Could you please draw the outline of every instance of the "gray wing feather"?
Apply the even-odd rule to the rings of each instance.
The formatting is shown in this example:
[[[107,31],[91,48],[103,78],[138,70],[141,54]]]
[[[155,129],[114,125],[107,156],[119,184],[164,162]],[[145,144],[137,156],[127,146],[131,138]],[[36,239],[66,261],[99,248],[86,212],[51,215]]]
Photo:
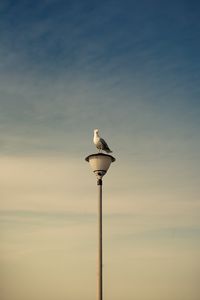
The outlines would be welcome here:
[[[107,144],[104,139],[100,138],[100,142],[102,143],[103,148],[109,149],[108,145]]]

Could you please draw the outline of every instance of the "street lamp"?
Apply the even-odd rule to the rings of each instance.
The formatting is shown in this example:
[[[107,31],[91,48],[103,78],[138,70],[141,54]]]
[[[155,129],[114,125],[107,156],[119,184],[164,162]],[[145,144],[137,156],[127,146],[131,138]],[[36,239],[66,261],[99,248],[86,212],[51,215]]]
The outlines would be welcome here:
[[[103,264],[102,233],[102,178],[107,172],[109,168],[111,163],[115,161],[114,157],[110,155],[102,153],[98,153],[96,154],[92,154],[86,157],[85,159],[90,165],[97,178],[98,194],[98,247],[98,296],[97,300],[103,300],[103,277],[102,268]]]

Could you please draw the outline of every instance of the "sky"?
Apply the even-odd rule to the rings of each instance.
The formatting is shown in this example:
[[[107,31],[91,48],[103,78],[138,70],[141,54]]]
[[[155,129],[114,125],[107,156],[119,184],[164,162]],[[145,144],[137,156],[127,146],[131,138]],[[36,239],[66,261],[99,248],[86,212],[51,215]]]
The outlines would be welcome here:
[[[200,1],[188,0],[159,1],[113,0],[73,0],[1,0],[0,5],[0,294],[2,300],[91,300],[96,297],[97,279],[97,192],[96,179],[85,159],[87,155],[97,152],[92,142],[94,128],[99,128],[100,134],[108,143],[116,159],[103,179],[103,204],[104,298],[111,300],[198,300],[200,296],[199,280],[200,270],[200,89],[199,81],[200,75]]]

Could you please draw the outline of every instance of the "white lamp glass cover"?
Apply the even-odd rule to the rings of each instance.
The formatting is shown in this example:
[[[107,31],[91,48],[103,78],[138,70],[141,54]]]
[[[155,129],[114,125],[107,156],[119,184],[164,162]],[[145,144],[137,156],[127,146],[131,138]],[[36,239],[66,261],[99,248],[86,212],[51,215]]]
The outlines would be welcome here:
[[[93,172],[100,171],[104,171],[106,173],[110,166],[111,162],[114,162],[115,160],[115,158],[110,155],[101,153],[97,153],[99,154],[93,154],[88,156],[86,159],[90,164],[91,168],[92,168]]]
[[[102,156],[92,156],[91,158],[90,156],[89,162],[91,167],[93,171],[101,170],[106,172],[110,166],[111,162],[112,161],[110,157],[104,156],[106,157]]]

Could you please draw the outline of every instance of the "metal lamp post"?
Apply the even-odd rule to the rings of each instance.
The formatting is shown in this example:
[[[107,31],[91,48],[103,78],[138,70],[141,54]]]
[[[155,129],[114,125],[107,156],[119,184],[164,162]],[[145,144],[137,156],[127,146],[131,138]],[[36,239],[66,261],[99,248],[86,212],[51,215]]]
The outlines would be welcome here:
[[[98,153],[96,154],[92,154],[86,157],[85,159],[90,165],[97,178],[98,194],[98,285],[97,300],[103,300],[103,274],[102,270],[103,262],[103,253],[102,232],[102,182],[102,178],[106,173],[109,168],[111,163],[115,161],[114,157],[110,155],[102,153]]]

